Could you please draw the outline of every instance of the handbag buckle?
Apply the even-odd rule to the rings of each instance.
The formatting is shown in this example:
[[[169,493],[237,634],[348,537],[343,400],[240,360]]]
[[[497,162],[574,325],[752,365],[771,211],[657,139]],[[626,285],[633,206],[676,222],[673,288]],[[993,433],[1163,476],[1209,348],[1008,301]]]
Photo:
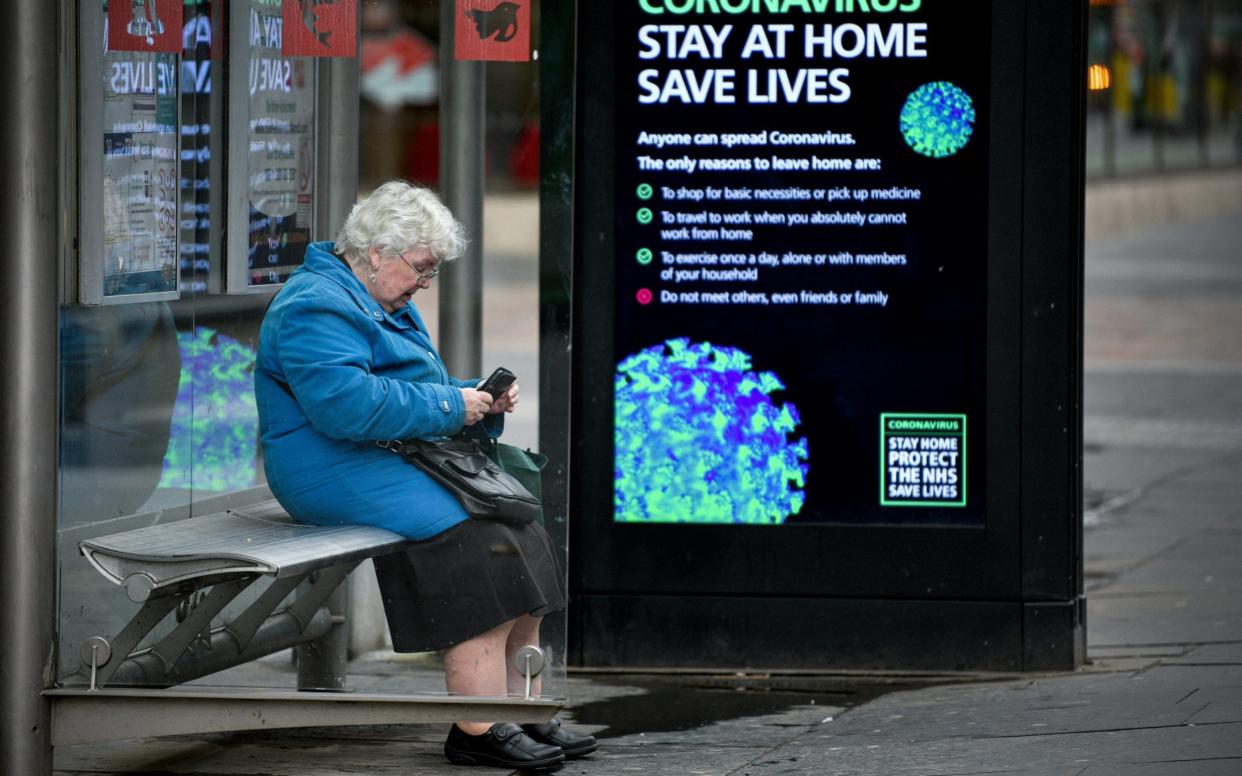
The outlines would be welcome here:
[[[400,453],[404,446],[403,442],[398,439],[394,440],[376,440],[375,443],[379,448],[390,450],[395,453]]]

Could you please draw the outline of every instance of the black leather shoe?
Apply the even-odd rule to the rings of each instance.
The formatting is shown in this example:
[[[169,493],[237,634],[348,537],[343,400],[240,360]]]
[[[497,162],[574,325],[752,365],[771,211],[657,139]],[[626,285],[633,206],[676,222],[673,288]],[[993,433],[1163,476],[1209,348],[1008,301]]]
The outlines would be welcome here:
[[[539,742],[559,747],[563,752],[566,758],[570,759],[580,757],[593,752],[598,748],[598,744],[594,736],[575,734],[563,728],[559,719],[553,718],[548,723],[540,724],[526,724],[521,727],[529,737]]]
[[[558,747],[538,742],[527,736],[519,726],[513,723],[500,722],[492,725],[486,733],[474,736],[467,734],[453,724],[446,741],[444,749],[446,756],[452,763],[462,765],[483,765],[522,769],[543,769],[561,765],[566,757]]]

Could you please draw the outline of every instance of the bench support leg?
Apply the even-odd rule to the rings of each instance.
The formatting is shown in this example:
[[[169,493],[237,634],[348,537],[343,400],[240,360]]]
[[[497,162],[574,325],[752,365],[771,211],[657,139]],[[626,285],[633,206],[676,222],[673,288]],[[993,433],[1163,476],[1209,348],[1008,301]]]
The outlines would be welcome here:
[[[225,625],[225,630],[234,638],[238,652],[244,651],[249,645],[264,623],[280,604],[308,575],[304,575],[276,580],[242,613]]]
[[[276,580],[236,617],[213,630],[211,621],[259,577],[249,577],[217,583],[206,593],[191,591],[150,598],[110,644],[111,658],[97,669],[96,686],[118,685],[167,687],[196,678],[296,645],[299,654],[298,689],[344,690],[347,670],[348,634],[344,618],[348,597],[342,583],[360,561],[349,561],[306,575]],[[139,652],[134,649],[164,620],[168,613],[188,601],[194,601],[179,618],[177,626],[157,642]],[[297,588],[299,592],[292,603],[278,611],[273,611]]]
[[[106,686],[114,674],[126,658],[143,639],[180,603],[181,599],[175,596],[168,596],[148,600],[111,643],[111,659],[98,670],[96,680],[99,687]]]
[[[328,633],[318,639],[306,643],[297,647],[298,671],[298,686],[300,690],[340,691],[346,689],[349,635],[347,626],[348,588],[342,583],[359,563],[353,563],[335,566],[317,573],[312,587],[300,594],[295,606],[318,607],[326,602],[333,624]]]
[[[213,586],[207,596],[197,603],[178,624],[175,629],[149,650],[162,662],[164,671],[175,676],[177,663],[183,654],[205,633],[203,639],[210,649],[212,619],[258,578],[252,577],[220,583]]]
[[[299,690],[341,691],[346,689],[349,635],[346,620],[348,608],[348,587],[341,583],[328,599],[327,607],[333,622],[332,626],[323,637],[297,646],[297,685]]]
[[[305,627],[299,625],[286,608],[272,614],[266,618],[246,649],[239,650],[234,636],[224,625],[212,629],[209,638],[197,642],[191,649],[187,650],[171,669],[166,669],[163,660],[150,650],[144,650],[133,654],[122,664],[113,677],[113,685],[152,687],[169,687],[218,672],[297,645],[326,634],[331,626],[331,619],[326,610],[321,608]]]

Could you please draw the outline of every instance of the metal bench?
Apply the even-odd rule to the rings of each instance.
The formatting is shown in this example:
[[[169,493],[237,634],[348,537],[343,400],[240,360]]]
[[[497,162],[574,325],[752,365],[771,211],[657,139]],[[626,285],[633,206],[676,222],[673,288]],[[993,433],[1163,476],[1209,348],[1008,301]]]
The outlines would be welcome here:
[[[407,540],[391,531],[365,526],[300,526],[272,499],[245,507],[83,540],[78,546],[85,557],[107,580],[124,587],[130,600],[144,605],[115,637],[93,636],[82,644],[82,660],[90,671],[92,690],[111,685],[170,687],[283,649],[321,639],[336,624],[325,603],[350,572],[365,559],[402,549]],[[211,622],[254,583],[267,576],[272,583],[237,614],[214,629]],[[155,643],[138,651],[136,647],[174,610],[177,625]],[[307,678],[299,669],[299,688],[314,689],[322,683]],[[286,601],[299,585],[296,598]]]
[[[370,692],[305,692],[301,690],[344,689],[346,653],[337,602],[345,597],[340,584],[362,560],[402,549],[406,540],[396,533],[364,526],[321,527],[295,524],[263,486],[194,504],[209,514],[191,517],[189,507],[117,518],[115,534],[71,538],[92,567],[142,606],[115,637],[92,636],[81,642],[81,658],[90,676],[90,687],[61,687],[44,691],[52,701],[53,743],[57,746],[153,736],[323,725],[443,723],[459,719],[504,719],[522,722],[545,722],[564,702],[560,699],[411,695]],[[282,690],[177,685],[296,645],[298,649],[298,690]],[[544,668],[543,652],[529,646],[515,655],[515,667],[532,678]],[[269,580],[250,602],[233,608],[223,624],[211,625],[227,606],[260,580]],[[176,625],[148,646],[137,648],[174,611]]]

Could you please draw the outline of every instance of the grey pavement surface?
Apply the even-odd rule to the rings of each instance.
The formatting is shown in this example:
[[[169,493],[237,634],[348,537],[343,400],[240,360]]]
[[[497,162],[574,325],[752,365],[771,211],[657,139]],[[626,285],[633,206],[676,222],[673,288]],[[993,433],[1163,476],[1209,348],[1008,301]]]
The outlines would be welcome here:
[[[575,674],[569,678],[567,720],[602,736],[601,751],[564,767],[562,774],[697,774],[766,776],[780,774],[905,774],[927,776],[985,774],[1237,776],[1242,773],[1242,229],[1236,216],[1156,229],[1088,244],[1085,486],[1089,664],[1075,673],[1014,676],[645,677]],[[444,727],[415,725],[186,736],[64,748],[56,752],[57,774],[297,775],[505,773],[494,769],[464,770],[447,764],[440,753]]]

